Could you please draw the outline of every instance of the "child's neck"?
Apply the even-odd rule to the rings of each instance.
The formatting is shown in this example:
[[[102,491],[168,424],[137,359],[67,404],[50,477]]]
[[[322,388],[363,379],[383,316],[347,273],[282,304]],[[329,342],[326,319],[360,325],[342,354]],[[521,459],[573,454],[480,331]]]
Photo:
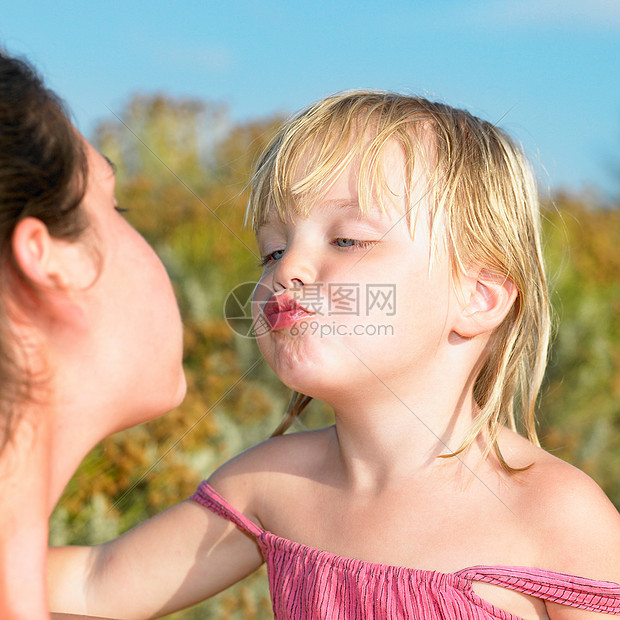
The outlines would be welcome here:
[[[344,467],[354,476],[366,474],[375,479],[379,487],[386,478],[404,475],[434,466],[446,459],[436,459],[440,454],[447,454],[459,448],[467,434],[477,410],[474,402],[471,382],[464,381],[463,391],[433,389],[432,384],[425,390],[408,389],[405,384],[394,388],[387,382],[352,398],[350,392],[344,402],[331,403],[334,408],[339,449]],[[478,451],[474,448],[470,457],[476,458]]]

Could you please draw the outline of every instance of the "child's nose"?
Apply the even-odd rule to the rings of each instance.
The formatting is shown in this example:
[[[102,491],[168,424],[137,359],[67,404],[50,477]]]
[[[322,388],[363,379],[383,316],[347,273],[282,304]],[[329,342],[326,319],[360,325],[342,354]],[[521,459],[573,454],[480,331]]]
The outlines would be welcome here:
[[[316,270],[312,256],[308,251],[290,249],[289,247],[277,263],[273,273],[273,287],[275,291],[290,288],[295,288],[312,283],[316,280]]]

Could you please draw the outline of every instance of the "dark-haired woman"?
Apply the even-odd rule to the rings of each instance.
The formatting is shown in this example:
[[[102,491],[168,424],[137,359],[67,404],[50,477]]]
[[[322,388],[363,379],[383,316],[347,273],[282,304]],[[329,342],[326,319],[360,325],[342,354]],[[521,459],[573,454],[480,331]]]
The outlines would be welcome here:
[[[45,566],[49,515],[80,460],[103,436],[160,415],[178,405],[186,392],[182,366],[182,328],[176,301],[164,267],[146,241],[126,222],[115,199],[113,169],[109,162],[90,146],[73,127],[59,99],[47,89],[29,64],[0,51],[0,619],[48,619],[45,589]]]

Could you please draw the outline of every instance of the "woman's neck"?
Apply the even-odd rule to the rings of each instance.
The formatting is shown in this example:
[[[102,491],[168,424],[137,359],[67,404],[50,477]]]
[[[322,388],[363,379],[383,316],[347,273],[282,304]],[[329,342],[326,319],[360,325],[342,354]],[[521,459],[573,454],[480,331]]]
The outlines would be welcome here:
[[[50,475],[49,470],[50,440],[45,422],[34,428],[23,418],[0,455],[0,618],[14,620],[34,620],[50,618],[47,611],[45,567],[48,538],[48,521],[52,502],[50,498]]]
[[[21,524],[10,533],[3,532],[0,539],[0,617],[9,620],[37,620],[50,618],[47,609],[45,567],[48,529],[46,516],[32,516],[27,519],[27,523]],[[20,513],[33,507],[24,502]],[[17,509],[13,503],[8,509],[12,511]]]

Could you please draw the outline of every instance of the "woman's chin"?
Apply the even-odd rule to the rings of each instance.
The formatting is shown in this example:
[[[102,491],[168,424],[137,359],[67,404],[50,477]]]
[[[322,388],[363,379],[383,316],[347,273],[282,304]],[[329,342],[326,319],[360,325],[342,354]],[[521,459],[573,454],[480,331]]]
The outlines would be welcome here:
[[[175,409],[183,402],[187,391],[187,383],[184,371],[180,371],[177,376],[175,381],[161,382],[159,391],[152,390],[149,395],[149,398],[140,402],[136,402],[134,406],[129,409],[129,415],[121,423],[123,428],[115,429],[115,431],[122,430],[146,422],[157,419]]]
[[[161,381],[159,391],[153,393],[153,398],[149,412],[150,414],[148,419],[154,419],[159,417],[178,407],[183,401],[187,392],[187,382],[185,373],[182,366],[180,368],[176,368],[168,374],[168,381]]]

